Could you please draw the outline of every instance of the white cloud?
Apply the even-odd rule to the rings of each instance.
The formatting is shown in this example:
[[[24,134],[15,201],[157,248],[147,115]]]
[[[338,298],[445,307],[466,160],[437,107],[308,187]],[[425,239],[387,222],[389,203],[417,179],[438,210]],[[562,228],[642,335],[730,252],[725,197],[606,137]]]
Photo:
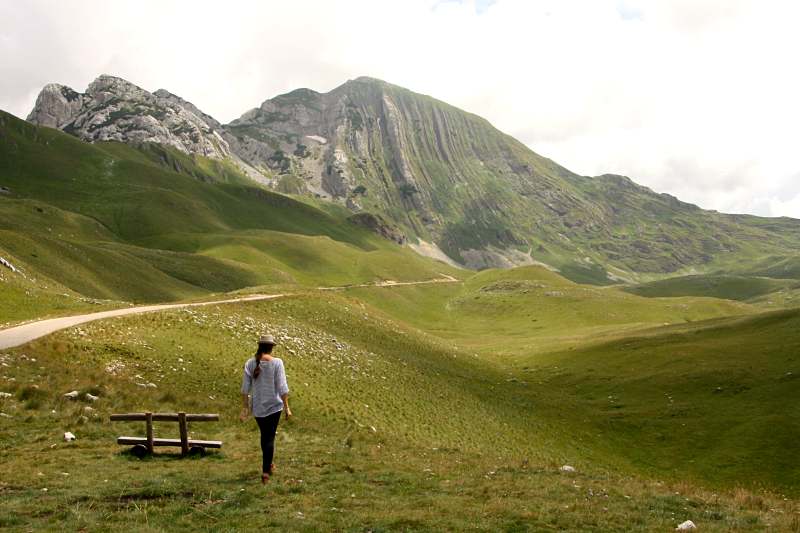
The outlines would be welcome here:
[[[0,107],[25,117],[43,83],[58,81],[82,90],[99,73],[117,74],[151,90],[164,87],[188,99],[222,121],[229,121],[267,98],[301,86],[326,91],[350,78],[368,74],[426,93],[483,116],[538,151],[577,172],[590,175],[612,172],[628,175],[640,183],[714,210],[800,217],[800,163],[794,154],[800,115],[800,74],[794,65],[800,37],[795,30],[800,4],[790,1],[761,2],[740,0],[531,0],[463,1],[411,0],[391,2],[381,0],[269,2],[145,1],[127,2],[34,0],[0,3],[4,28],[0,40]]]

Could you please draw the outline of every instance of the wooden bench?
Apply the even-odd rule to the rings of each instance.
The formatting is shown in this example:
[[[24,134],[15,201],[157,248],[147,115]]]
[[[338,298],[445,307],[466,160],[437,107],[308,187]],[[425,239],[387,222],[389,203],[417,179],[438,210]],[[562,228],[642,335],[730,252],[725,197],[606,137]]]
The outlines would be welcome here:
[[[133,445],[132,453],[138,457],[142,457],[148,454],[152,454],[155,446],[175,446],[181,448],[181,455],[196,454],[204,455],[206,448],[221,448],[222,441],[188,439],[188,422],[206,422],[219,420],[219,414],[188,414],[184,412],[172,413],[159,413],[146,412],[142,413],[127,413],[110,415],[110,421],[146,421],[146,437],[135,437],[121,436],[117,438],[117,444],[124,445]],[[176,439],[154,438],[153,433],[153,421],[165,421],[178,422],[180,438]]]

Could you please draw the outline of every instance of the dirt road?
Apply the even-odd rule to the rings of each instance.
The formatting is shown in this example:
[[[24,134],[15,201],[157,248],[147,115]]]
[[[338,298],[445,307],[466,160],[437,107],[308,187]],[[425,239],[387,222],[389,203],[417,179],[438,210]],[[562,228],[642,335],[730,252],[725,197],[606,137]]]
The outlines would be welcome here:
[[[80,315],[40,320],[6,329],[0,330],[0,350],[16,347],[54,332],[88,322],[107,318],[179,308],[243,302],[280,298],[285,294],[264,295],[259,294],[245,297],[205,302],[166,304],[133,307]],[[345,290],[349,288],[366,287],[386,287],[461,282],[455,278],[442,273],[443,277],[430,280],[407,282],[399,282],[389,280],[357,285],[334,287],[318,287],[319,290],[330,291]]]
[[[16,347],[59,330],[101,319],[179,308],[243,302],[272,299],[282,297],[282,293],[273,295],[254,295],[245,297],[205,302],[168,304],[141,306],[112,310],[80,315],[41,320],[5,329],[0,331],[0,349],[6,349]]]

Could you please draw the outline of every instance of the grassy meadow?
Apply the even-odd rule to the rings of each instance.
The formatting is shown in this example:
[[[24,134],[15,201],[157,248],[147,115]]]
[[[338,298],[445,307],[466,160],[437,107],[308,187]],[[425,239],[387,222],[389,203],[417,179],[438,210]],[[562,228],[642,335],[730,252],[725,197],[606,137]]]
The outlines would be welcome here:
[[[740,432],[741,446],[731,448],[732,476],[707,477],[702,465],[689,461],[677,468],[669,456],[693,450],[698,459],[717,460],[696,438],[668,439],[662,447],[639,444],[654,413],[642,412],[637,402],[647,403],[652,383],[631,387],[629,374],[610,379],[620,364],[613,344],[592,350],[613,361],[602,371],[577,373],[585,354],[573,351],[536,358],[539,369],[528,363],[505,364],[450,340],[419,330],[348,293],[310,292],[272,301],[179,310],[95,322],[56,334],[2,354],[3,386],[13,397],[2,400],[5,417],[0,418],[2,526],[20,530],[62,527],[89,530],[338,530],[499,530],[644,531],[669,529],[689,518],[708,531],[799,528],[791,462],[769,466],[769,476],[736,477],[756,471],[746,463],[759,452],[769,452],[770,438],[747,439],[747,427]],[[241,367],[252,350],[252,339],[262,331],[274,332],[281,344],[278,353],[286,361],[296,419],[281,422],[277,443],[278,473],[264,489],[258,481],[260,457],[255,423],[237,421]],[[154,457],[139,461],[113,442],[118,434],[142,435],[142,423],[109,423],[107,414],[145,409],[221,413],[221,422],[189,425],[198,438],[222,438],[225,447],[202,458],[181,459],[164,448]],[[667,409],[663,429],[678,429],[705,414],[682,406],[668,407],[666,399],[652,410]],[[758,398],[765,410],[797,382],[787,378],[772,396],[762,383]],[[752,332],[798,318],[788,313],[749,325]],[[678,404],[697,401],[701,394],[673,389]],[[797,422],[797,413],[787,410],[773,417],[772,424]],[[62,397],[71,390],[99,395],[97,402]],[[624,406],[600,401],[607,388],[615,390]],[[173,424],[156,423],[156,436],[173,436]],[[642,426],[638,435],[619,430],[635,420]],[[704,391],[722,403],[736,393]],[[641,378],[666,384],[669,378],[654,372]],[[79,440],[67,444],[60,439],[64,431],[73,431]],[[409,291],[414,287],[399,287],[369,290],[382,293]],[[576,467],[574,474],[558,470],[564,463]],[[718,326],[697,327],[712,337]],[[653,331],[637,341],[645,346]]]
[[[346,210],[270,192],[245,179],[233,166],[148,145],[86,144],[55,130],[38,128],[0,112],[0,225],[0,255],[16,266],[17,273],[0,266],[0,325],[150,302],[211,300],[252,293],[284,294],[275,300],[181,309],[96,321],[0,353],[0,528],[15,531],[70,529],[85,531],[240,531],[268,529],[298,531],[665,531],[690,518],[703,531],[800,530],[800,469],[796,460],[800,433],[800,309],[796,257],[767,257],[734,274],[702,274],[625,286],[584,285],[567,280],[593,277],[535,267],[467,272],[418,255],[348,222]],[[238,421],[240,374],[259,334],[274,333],[287,368],[295,420],[281,422],[277,442],[277,474],[266,488],[259,484],[260,454],[255,423]],[[196,437],[224,440],[222,450],[186,460],[167,448],[142,461],[114,443],[117,435],[143,435],[143,423],[109,423],[108,414],[141,410],[221,413],[219,423],[189,424]],[[177,425],[156,423],[156,437],[177,437]],[[77,441],[63,442],[64,431],[76,433]],[[426,282],[392,286],[385,282]]]

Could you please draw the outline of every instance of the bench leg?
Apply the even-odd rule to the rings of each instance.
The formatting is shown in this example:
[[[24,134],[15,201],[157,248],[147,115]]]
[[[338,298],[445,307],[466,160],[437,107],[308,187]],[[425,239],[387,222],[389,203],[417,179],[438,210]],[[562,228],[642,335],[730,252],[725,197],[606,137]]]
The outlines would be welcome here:
[[[181,452],[182,456],[186,456],[189,452],[188,441],[188,435],[186,419],[186,412],[178,412],[181,447]]]
[[[145,412],[146,420],[146,427],[147,449],[148,453],[152,454],[154,451],[153,439],[154,439],[153,435],[152,412]]]

